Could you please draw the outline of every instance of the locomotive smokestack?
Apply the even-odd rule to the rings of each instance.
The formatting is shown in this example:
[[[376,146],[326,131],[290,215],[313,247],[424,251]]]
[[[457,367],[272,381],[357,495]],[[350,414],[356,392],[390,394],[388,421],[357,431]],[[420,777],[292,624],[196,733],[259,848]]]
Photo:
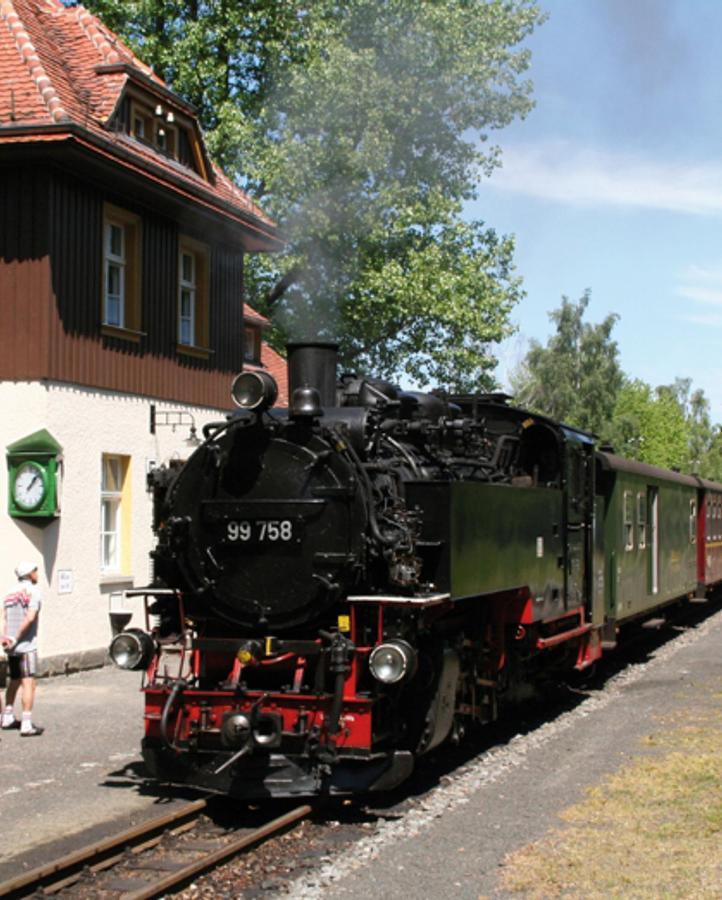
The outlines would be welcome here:
[[[295,342],[287,344],[288,374],[288,397],[293,397],[295,389],[302,387],[315,388],[319,393],[321,405],[326,408],[336,406],[336,386],[338,355],[338,346],[332,343],[316,342]]]

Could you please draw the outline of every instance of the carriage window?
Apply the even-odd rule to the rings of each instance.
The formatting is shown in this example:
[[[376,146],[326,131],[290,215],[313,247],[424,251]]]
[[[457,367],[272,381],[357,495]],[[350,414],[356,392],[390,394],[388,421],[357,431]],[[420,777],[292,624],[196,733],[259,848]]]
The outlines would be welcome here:
[[[638,548],[643,550],[646,546],[647,526],[647,518],[646,495],[643,493],[637,493],[637,506]]]
[[[623,524],[625,547],[627,551],[634,549],[634,531],[633,508],[633,495],[631,491],[625,491],[623,497]]]
[[[696,543],[696,522],[697,518],[696,513],[696,500],[691,499],[689,503],[689,538],[691,543]]]

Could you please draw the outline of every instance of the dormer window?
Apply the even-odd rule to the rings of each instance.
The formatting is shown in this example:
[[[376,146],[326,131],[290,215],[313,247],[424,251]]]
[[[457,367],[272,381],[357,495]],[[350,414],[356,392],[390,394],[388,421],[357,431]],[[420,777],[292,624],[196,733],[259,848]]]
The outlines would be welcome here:
[[[153,109],[133,99],[131,103],[130,120],[130,134],[136,139],[152,146],[165,155],[178,159],[178,130],[175,124],[175,118],[173,113],[165,110],[160,103]]]
[[[209,170],[200,135],[194,118],[184,113],[181,107],[170,107],[167,100],[144,93],[135,86],[131,86],[109,126],[124,133],[168,159],[172,159],[201,176],[206,181],[210,181]]]
[[[177,158],[177,140],[175,128],[167,123],[158,123],[156,129],[156,144],[161,151],[174,158]]]
[[[131,134],[139,140],[147,140],[152,130],[152,120],[145,112],[135,105],[133,107],[131,126]]]

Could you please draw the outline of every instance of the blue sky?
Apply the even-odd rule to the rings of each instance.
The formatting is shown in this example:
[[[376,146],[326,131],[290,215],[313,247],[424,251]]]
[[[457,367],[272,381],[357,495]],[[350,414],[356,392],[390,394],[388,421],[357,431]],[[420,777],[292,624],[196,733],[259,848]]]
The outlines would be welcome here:
[[[553,329],[547,314],[560,305],[562,294],[576,301],[587,287],[592,291],[586,321],[599,322],[611,311],[620,315],[614,330],[624,371],[655,386],[686,376],[708,396],[714,421],[722,422],[722,51],[722,0],[539,0],[549,19],[529,39],[536,107],[527,118],[489,137],[502,148],[503,166],[481,184],[478,201],[468,206],[467,214],[502,232],[517,235],[516,261],[527,295],[513,315],[519,332],[502,346],[497,376],[507,387],[506,374],[523,356],[531,337],[545,341]]]

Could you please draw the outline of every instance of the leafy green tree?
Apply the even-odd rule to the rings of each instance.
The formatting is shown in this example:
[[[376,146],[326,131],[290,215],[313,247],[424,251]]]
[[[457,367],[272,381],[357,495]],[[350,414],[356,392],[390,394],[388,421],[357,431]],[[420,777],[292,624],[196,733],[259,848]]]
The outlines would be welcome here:
[[[702,389],[692,390],[692,379],[677,377],[673,384],[658,388],[658,392],[674,397],[684,415],[688,445],[687,470],[708,478],[719,480],[722,476],[722,440],[719,427],[712,424],[709,402]]]
[[[689,470],[689,432],[682,407],[672,390],[661,388],[654,390],[646,383],[638,379],[626,380],[618,394],[614,415],[614,422],[610,435],[616,452],[623,456],[653,465],[685,471]]]
[[[623,382],[623,375],[618,359],[618,347],[611,335],[618,316],[609,314],[601,323],[593,324],[584,321],[584,315],[590,301],[590,291],[586,290],[576,304],[563,296],[561,306],[549,315],[556,329],[545,346],[535,339],[530,342],[530,348],[522,364],[511,376],[512,392],[520,404],[554,418],[605,437],[610,429],[619,390]]]
[[[530,111],[531,84],[523,78],[530,54],[520,45],[542,18],[533,0],[315,0],[314,4],[293,0],[215,0],[91,0],[90,6],[178,91],[198,108],[211,150],[223,166],[277,219],[287,243],[283,253],[251,258],[246,279],[250,302],[273,317],[280,337],[323,324],[328,337],[338,338],[346,365],[371,367],[383,374],[465,388],[490,386],[491,345],[510,333],[509,313],[523,294],[513,270],[513,242],[480,223],[461,220],[462,203],[475,196],[479,179],[498,164],[499,150],[488,145],[488,134]]]

